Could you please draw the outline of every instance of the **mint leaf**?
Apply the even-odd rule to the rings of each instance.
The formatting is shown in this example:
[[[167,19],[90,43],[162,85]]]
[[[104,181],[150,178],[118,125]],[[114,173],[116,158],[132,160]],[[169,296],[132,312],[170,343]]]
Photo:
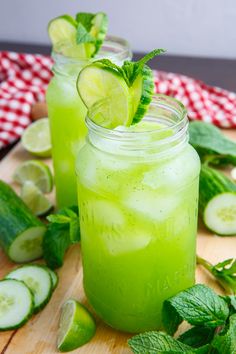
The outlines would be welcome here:
[[[53,223],[48,225],[48,227],[43,239],[43,253],[46,263],[50,268],[54,269],[62,266],[63,264],[64,256],[66,251],[71,244],[69,234],[69,228],[67,224]]]
[[[230,313],[230,315],[236,313],[236,297],[232,295],[228,295],[230,296],[221,296],[226,302],[228,305]]]
[[[127,342],[135,354],[142,354],[147,353],[152,354],[165,353],[169,353],[171,350],[171,353],[187,353],[191,348],[183,343],[179,342],[172,337],[168,335],[163,332],[156,332],[148,332],[134,336]]]
[[[92,26],[92,22],[95,16],[95,14],[91,13],[87,13],[81,12],[76,14],[76,20],[78,24],[82,24],[83,26],[86,30],[88,32],[90,31]]]
[[[122,68],[115,64],[111,61],[108,59],[100,59],[93,62],[96,63],[97,63],[102,65],[105,69],[110,70],[111,70],[122,76],[123,76],[123,73]]]
[[[224,136],[220,129],[211,124],[198,121],[189,123],[189,139],[191,145],[196,149],[204,163],[205,160],[210,162],[209,163],[221,165],[222,164],[232,164],[236,166],[236,143],[232,141]]]
[[[185,332],[181,335],[178,338],[179,341],[183,343],[193,347],[196,348],[203,346],[209,343],[210,343],[214,336],[215,330],[215,328],[208,328],[201,326],[197,327],[194,327]]]
[[[178,313],[181,318],[185,320],[192,325],[211,327],[215,327],[220,326],[224,324],[229,314],[229,310],[227,305],[224,300],[220,297],[211,289],[206,286],[201,284],[198,284],[190,288],[165,301],[163,307],[172,306]],[[172,324],[172,319],[166,315],[165,328],[168,332],[168,323]],[[168,314],[168,311],[165,312]]]
[[[197,256],[197,263],[200,264],[212,274],[226,292],[228,294],[232,294],[232,295],[236,293],[236,260],[232,258],[219,263],[215,265],[213,265],[209,262],[201,257]]]
[[[236,353],[236,314],[233,315],[229,317],[229,325],[221,332],[217,335],[215,337],[212,343],[212,347],[216,349],[217,349],[220,354],[232,354]]]
[[[132,85],[137,77],[142,71],[146,63],[150,60],[156,56],[161,54],[165,52],[165,50],[163,49],[155,49],[143,57],[143,58],[136,62],[126,61],[124,63],[122,67],[123,75],[124,78],[126,82],[129,87],[132,86]]]
[[[79,23],[77,29],[76,38],[76,42],[77,44],[86,43],[93,43],[95,42],[95,38],[91,35],[81,23]]]
[[[63,265],[65,253],[70,245],[76,243],[80,241],[80,235],[79,214],[77,205],[72,207],[60,209],[57,214],[50,214],[47,218],[50,222],[47,230],[44,237],[43,244],[44,257],[47,264],[51,269],[57,268]]]
[[[153,332],[149,332],[137,335],[128,340],[128,343],[132,350],[136,354],[178,354],[183,353],[190,354],[195,353],[200,354],[204,354],[208,353],[209,346],[202,348],[195,349],[185,344],[180,342],[167,334],[163,332],[157,332],[151,331]]]
[[[166,301],[164,307],[163,305],[162,314],[162,321],[163,325],[166,330],[168,334],[173,335],[177,330],[179,326],[182,322],[183,320],[174,307],[167,301]]]

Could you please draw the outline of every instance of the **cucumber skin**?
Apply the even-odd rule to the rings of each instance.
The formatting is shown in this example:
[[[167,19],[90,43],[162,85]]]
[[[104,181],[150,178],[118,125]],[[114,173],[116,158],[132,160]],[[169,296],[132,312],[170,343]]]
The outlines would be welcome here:
[[[143,79],[142,86],[142,90],[139,104],[135,113],[131,124],[135,124],[141,121],[148,109],[153,97],[155,87],[154,83],[153,74],[152,70],[146,65],[145,64],[142,70],[142,74],[141,74]]]
[[[46,227],[38,218],[33,215],[31,211],[14,191],[11,187],[1,180],[0,181],[0,245],[11,260],[14,261],[9,255],[9,248],[16,238],[23,232],[32,227],[39,227],[37,226],[45,227],[46,232]]]
[[[6,328],[0,328],[0,332],[3,331],[14,330],[20,328],[31,318],[34,313],[34,297],[32,292],[23,281],[18,280],[14,279],[7,279],[3,278],[5,279],[0,280],[0,282],[4,281],[11,281],[13,280],[17,282],[21,283],[25,286],[26,286],[29,291],[31,295],[31,300],[32,298],[30,310],[28,316],[27,316],[18,324],[14,326],[4,327]]]
[[[236,194],[236,184],[227,177],[221,172],[209,167],[205,165],[202,165],[200,174],[199,189],[199,212],[203,219],[205,226],[211,231],[215,234],[215,231],[208,227],[205,221],[204,216],[204,212],[206,207],[210,200],[211,200],[216,196],[223,193],[231,193]],[[223,236],[230,236],[218,233],[218,235]]]
[[[50,290],[47,297],[45,299],[41,304],[36,307],[33,304],[33,314],[37,314],[39,312],[47,305],[51,298],[54,290],[51,276],[47,269],[44,268],[48,268],[47,267],[41,264],[27,264],[16,268],[12,270],[6,275],[4,279],[17,280],[19,279],[17,279],[9,277],[13,271],[18,270],[16,269],[31,267],[36,267],[44,269],[46,271],[50,278],[51,283]],[[27,288],[29,288],[25,282],[20,280]],[[30,290],[32,294],[34,293]]]

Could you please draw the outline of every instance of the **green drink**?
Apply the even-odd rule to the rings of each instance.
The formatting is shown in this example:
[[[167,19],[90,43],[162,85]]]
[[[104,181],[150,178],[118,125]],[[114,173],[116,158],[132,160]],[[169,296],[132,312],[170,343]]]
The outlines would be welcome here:
[[[171,98],[156,95],[153,99],[148,112],[142,122],[128,128],[119,127],[114,130],[106,129],[95,124],[88,117],[87,122],[89,133],[87,142],[78,155],[79,162],[77,166],[79,203],[81,227],[81,240],[84,276],[84,286],[87,297],[94,309],[103,320],[114,328],[130,332],[138,332],[161,328],[161,312],[163,301],[184,289],[193,285],[195,277],[195,250],[197,221],[198,179],[200,166],[199,159],[195,151],[187,142],[187,124],[186,111],[182,104]]]
[[[75,43],[69,43],[69,38],[57,38],[60,34],[60,29],[64,30],[61,35],[67,33],[71,34],[73,28],[73,19],[68,16],[63,16],[52,21],[56,23],[56,28],[49,28],[49,35],[52,31],[51,38],[54,40],[55,35],[59,45],[54,48],[53,56],[54,62],[53,72],[54,76],[48,87],[47,94],[47,100],[50,123],[52,144],[52,153],[54,169],[56,190],[57,207],[63,207],[77,204],[77,197],[75,167],[75,159],[79,150],[84,143],[87,130],[85,123],[86,108],[80,98],[76,88],[76,79],[81,69],[92,61],[99,58],[109,58],[120,65],[124,60],[132,58],[128,43],[124,40],[119,38],[108,36],[99,51],[94,58],[87,58],[91,45],[90,43],[82,43],[78,45]],[[100,32],[104,33],[104,27]]]

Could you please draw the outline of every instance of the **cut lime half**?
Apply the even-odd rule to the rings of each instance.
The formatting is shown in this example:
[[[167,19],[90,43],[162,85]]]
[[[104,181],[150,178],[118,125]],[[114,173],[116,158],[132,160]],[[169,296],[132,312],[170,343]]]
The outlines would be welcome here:
[[[106,128],[112,129],[120,125],[130,126],[132,119],[132,104],[129,89],[125,81],[121,75],[115,71],[105,68],[101,63],[94,63],[84,68],[80,73],[77,82],[77,88],[80,96],[89,111],[90,118],[97,124]]]
[[[69,299],[63,306],[59,324],[58,343],[57,343],[59,351],[64,352],[71,351],[89,342],[94,335],[96,330],[96,326],[94,320],[92,316],[86,308],[77,301],[73,299]]]
[[[46,214],[51,210],[53,206],[51,202],[47,199],[37,186],[32,182],[30,181],[26,181],[22,187],[21,193],[21,197],[22,199],[25,203],[31,210],[34,214],[34,215],[41,216]]]
[[[53,185],[53,179],[52,174],[48,166],[44,163],[40,161],[36,160],[29,160],[24,162],[17,167],[13,176],[13,180],[21,185],[23,185],[27,182],[31,182],[36,185],[35,186],[39,188],[41,192],[46,193],[48,193],[52,191]]]
[[[51,155],[51,147],[52,149],[51,142],[50,134],[49,119],[47,118],[43,118],[33,123],[29,126],[26,129],[23,134],[21,139],[23,147],[29,152],[34,155],[40,157],[50,157]]]

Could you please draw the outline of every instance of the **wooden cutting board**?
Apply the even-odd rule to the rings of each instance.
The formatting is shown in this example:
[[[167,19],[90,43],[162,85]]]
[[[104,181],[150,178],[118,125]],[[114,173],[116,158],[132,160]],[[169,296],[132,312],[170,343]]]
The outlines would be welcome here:
[[[50,354],[57,353],[56,347],[56,343],[59,315],[61,306],[68,298],[73,297],[88,306],[84,293],[82,282],[82,268],[80,246],[74,245],[67,253],[64,265],[58,272],[59,276],[59,284],[46,308],[34,317],[23,327],[15,331],[0,332],[0,354]],[[113,330],[97,319],[97,331],[95,336],[91,342],[79,349],[74,351],[74,353],[87,354],[130,354],[131,352],[126,343],[130,335]],[[236,257],[236,238],[232,237],[220,237],[213,235],[201,227],[198,234],[197,244],[198,254],[214,263],[232,257]],[[28,159],[33,158],[18,144],[7,156],[0,164],[0,178],[11,184],[17,191],[17,187],[12,181],[11,177],[17,165]],[[200,283],[204,283],[212,287],[219,292],[221,292],[220,288],[215,282],[213,278],[198,266],[196,273],[196,281]],[[0,250],[0,279],[15,266],[15,265],[8,260],[4,254]],[[226,134],[236,141],[236,131],[228,130]],[[45,161],[50,165],[51,161]],[[50,197],[53,199],[53,193]]]

